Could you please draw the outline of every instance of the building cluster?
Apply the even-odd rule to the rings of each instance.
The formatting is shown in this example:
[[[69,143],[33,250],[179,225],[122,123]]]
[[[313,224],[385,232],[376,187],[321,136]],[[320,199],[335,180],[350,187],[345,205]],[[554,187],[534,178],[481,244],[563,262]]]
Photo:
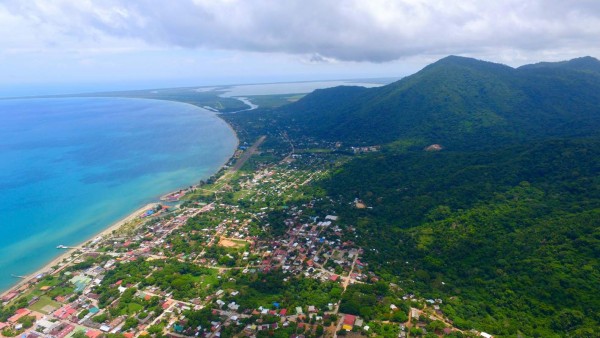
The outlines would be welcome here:
[[[131,337],[143,335],[160,323],[164,334],[177,336],[220,337],[232,331],[248,336],[255,336],[262,332],[294,327],[297,334],[314,333],[326,323],[329,336],[340,330],[369,332],[370,326],[360,317],[339,313],[339,300],[320,307],[310,304],[289,306],[280,301],[255,307],[244,307],[241,289],[205,286],[208,294],[191,297],[176,297],[173,289],[110,280],[110,289],[117,293],[107,300],[98,290],[121,263],[162,260],[174,260],[212,270],[218,279],[234,270],[246,276],[282,272],[286,281],[296,278],[307,278],[334,284],[344,290],[351,284],[376,282],[380,280],[361,259],[364,250],[354,243],[356,232],[352,226],[342,225],[334,210],[320,213],[315,208],[319,201],[314,199],[300,205],[286,202],[301,193],[299,188],[322,174],[320,170],[302,170],[303,166],[314,167],[314,161],[323,161],[315,156],[298,155],[286,157],[281,166],[266,166],[250,174],[222,185],[220,193],[236,194],[239,204],[225,202],[217,196],[205,204],[193,203],[180,210],[167,212],[167,208],[153,208],[143,213],[141,225],[129,233],[117,232],[102,238],[96,238],[74,252],[70,258],[2,297],[4,305],[14,304],[19,297],[27,297],[28,303],[21,306],[4,322],[0,322],[0,330],[11,330],[23,337],[70,337],[76,332],[83,332],[90,338],[116,333]],[[153,303],[160,311],[148,311],[127,307],[123,312],[113,312],[127,297],[135,299],[137,303]],[[192,326],[192,319],[185,316],[190,311],[200,311],[210,309],[210,321]],[[444,319],[440,309],[441,299],[425,301],[437,319]],[[275,224],[269,224],[269,213],[277,208],[284,216]],[[424,315],[423,311],[413,308],[410,314],[417,324]],[[278,236],[260,236],[276,228],[281,230]],[[405,301],[416,301],[413,295],[407,295]],[[377,151],[372,146],[358,152]],[[168,197],[179,199],[179,191]],[[392,303],[389,312],[399,311]],[[90,258],[104,258],[89,264]],[[244,201],[251,204],[252,208],[243,207]]]

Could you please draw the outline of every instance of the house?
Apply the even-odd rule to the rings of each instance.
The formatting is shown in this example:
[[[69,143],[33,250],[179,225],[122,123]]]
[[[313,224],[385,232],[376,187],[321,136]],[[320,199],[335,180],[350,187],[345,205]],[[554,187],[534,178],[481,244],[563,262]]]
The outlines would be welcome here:
[[[485,338],[493,338],[493,336],[492,335],[485,332],[481,332],[480,335],[481,336]]]
[[[418,320],[419,318],[419,310],[415,308],[411,308],[411,317]]]
[[[70,333],[75,329],[75,326],[69,324],[59,332],[55,337],[62,338],[66,336]]]
[[[342,328],[348,331],[352,330],[356,320],[356,316],[348,314],[347,313],[344,317]]]
[[[96,338],[100,336],[101,334],[101,332],[96,330],[89,330],[86,332],[86,336],[90,338]]]
[[[13,291],[8,293],[2,297],[0,299],[3,302],[7,302],[11,300],[17,296],[18,296],[18,293]]]
[[[75,286],[75,292],[79,292],[83,291],[92,280],[91,278],[83,275],[77,275],[70,279],[70,283],[74,284]]]
[[[36,325],[38,329],[39,329],[43,332],[46,333],[53,329],[55,327],[59,325],[59,323],[55,323],[48,320],[44,318],[40,319],[41,320],[36,321]]]
[[[184,328],[183,326],[178,324],[174,324],[173,327],[174,331],[178,333],[179,333],[183,332]]]
[[[16,311],[14,315],[7,319],[9,320],[6,320],[10,323],[15,323],[21,318],[30,314],[31,312],[30,310],[23,308],[21,308]]]
[[[71,307],[67,305],[59,309],[54,312],[54,316],[60,319],[66,319],[68,318],[76,312],[76,310]]]

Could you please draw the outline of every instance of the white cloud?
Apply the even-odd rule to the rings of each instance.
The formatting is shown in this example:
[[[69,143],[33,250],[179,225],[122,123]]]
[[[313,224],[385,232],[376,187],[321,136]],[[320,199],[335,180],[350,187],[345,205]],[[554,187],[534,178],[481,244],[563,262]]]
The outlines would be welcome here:
[[[88,48],[95,44],[98,50],[128,43],[166,48],[170,46],[298,54],[347,61],[384,62],[414,55],[472,54],[487,53],[491,50],[509,50],[539,52],[560,50],[577,50],[584,54],[587,47],[596,43],[600,27],[600,2],[591,0],[554,1],[544,0],[517,0],[495,1],[463,0],[459,2],[439,0],[424,1],[358,0],[290,0],[286,1],[268,0],[231,0],[227,1],[201,0],[158,1],[154,0],[106,0],[102,1],[80,0],[38,0],[32,1],[8,0],[3,3],[0,19],[10,15],[4,26],[15,29],[14,39],[3,33],[0,42],[6,48],[56,48],[73,47]],[[33,31],[33,25],[40,28]]]
[[[585,55],[600,56],[600,0],[463,0],[459,1],[437,0],[180,0],[169,1],[148,0],[0,0],[0,84],[9,87],[13,84],[107,82],[119,84],[130,81],[145,81],[145,86],[155,85],[204,84],[344,78],[404,76],[448,54],[471,56],[514,66],[539,61],[556,61]]]

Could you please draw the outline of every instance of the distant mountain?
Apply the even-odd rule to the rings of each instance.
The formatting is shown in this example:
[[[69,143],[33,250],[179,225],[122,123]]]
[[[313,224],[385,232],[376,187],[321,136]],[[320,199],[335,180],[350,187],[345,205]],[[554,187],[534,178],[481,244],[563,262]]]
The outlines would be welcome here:
[[[563,69],[584,72],[600,73],[600,61],[595,58],[588,56],[582,57],[573,59],[568,61],[556,62],[542,62],[534,64],[526,65],[519,67],[520,70],[545,69]]]
[[[468,149],[554,136],[589,135],[600,130],[600,114],[597,108],[600,104],[600,61],[590,57],[555,63],[543,63],[521,67],[516,69],[503,65],[457,56],[449,56],[426,67],[417,73],[394,83],[377,88],[340,87],[318,90],[295,103],[286,106],[276,112],[279,122],[290,127],[292,133],[351,144],[375,144],[386,143],[401,139],[412,139],[419,145],[436,143],[455,148]]]

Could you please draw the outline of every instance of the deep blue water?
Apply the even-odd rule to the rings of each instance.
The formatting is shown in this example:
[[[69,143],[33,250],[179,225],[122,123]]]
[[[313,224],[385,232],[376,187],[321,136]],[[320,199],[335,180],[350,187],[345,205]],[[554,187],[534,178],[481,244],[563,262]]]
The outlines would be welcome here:
[[[72,98],[68,99],[29,99],[0,101],[0,291],[17,282],[10,274],[21,275],[31,273],[62,253],[56,249],[57,244],[77,245],[144,204],[154,201],[164,193],[193,184],[213,174],[232,154],[237,144],[235,135],[228,125],[211,112],[186,104],[163,101],[113,98]]]

